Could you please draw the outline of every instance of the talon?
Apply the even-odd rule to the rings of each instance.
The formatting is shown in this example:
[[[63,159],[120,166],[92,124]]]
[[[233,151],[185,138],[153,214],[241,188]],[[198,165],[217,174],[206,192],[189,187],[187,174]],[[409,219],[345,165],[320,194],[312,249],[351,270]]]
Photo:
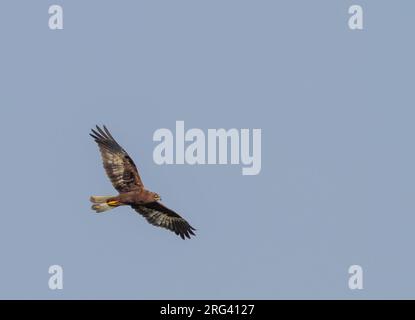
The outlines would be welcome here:
[[[107,204],[110,206],[119,206],[120,202],[119,204],[119,201],[114,201],[116,200],[112,201],[108,201]]]

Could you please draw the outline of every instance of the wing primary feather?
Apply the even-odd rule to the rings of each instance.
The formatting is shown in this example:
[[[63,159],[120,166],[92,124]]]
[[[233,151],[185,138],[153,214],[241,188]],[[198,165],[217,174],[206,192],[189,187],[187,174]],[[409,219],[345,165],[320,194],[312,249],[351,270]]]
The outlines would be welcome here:
[[[89,133],[90,136],[96,141],[97,141],[98,137],[91,133]]]
[[[131,205],[136,211],[146,218],[146,219],[150,224],[170,230],[183,239],[191,239],[191,236],[195,236],[194,229],[188,222],[179,215],[170,209],[166,207],[159,202],[148,203],[150,204],[138,205]]]
[[[110,132],[105,125],[103,127],[105,132],[107,133],[108,137],[112,139],[114,142],[115,140],[111,134]]]
[[[99,133],[98,133],[93,129],[90,130],[92,131],[94,136],[96,139],[100,139],[100,137]]]
[[[105,140],[105,138],[98,132],[93,129],[90,130],[96,135],[96,137],[100,140]]]
[[[97,129],[101,134],[104,138],[109,139],[109,138],[103,130],[98,126],[96,126]]]
[[[179,233],[177,225],[177,221],[173,220],[172,221],[173,225],[173,229],[172,230],[177,234],[175,235],[179,235]]]

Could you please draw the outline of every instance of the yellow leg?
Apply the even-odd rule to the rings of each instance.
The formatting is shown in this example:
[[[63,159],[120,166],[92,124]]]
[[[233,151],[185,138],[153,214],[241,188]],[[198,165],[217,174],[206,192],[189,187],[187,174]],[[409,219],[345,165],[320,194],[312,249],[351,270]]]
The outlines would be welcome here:
[[[111,201],[109,201],[106,203],[110,206],[119,206],[120,204],[120,202],[115,200]]]

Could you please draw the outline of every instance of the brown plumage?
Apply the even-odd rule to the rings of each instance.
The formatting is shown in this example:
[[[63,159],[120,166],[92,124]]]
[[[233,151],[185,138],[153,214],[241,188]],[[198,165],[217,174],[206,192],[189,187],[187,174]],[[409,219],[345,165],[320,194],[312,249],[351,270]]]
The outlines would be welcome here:
[[[129,205],[136,211],[146,218],[149,223],[173,231],[183,239],[188,238],[192,235],[195,235],[193,231],[195,230],[188,222],[179,215],[159,202],[160,196],[156,193],[145,189],[140,177],[136,166],[133,161],[124,149],[119,145],[105,126],[102,129],[96,125],[96,130],[92,129],[92,134],[90,134],[98,145],[102,158],[105,170],[114,187],[120,194],[116,196],[91,196],[90,200],[94,203],[92,209],[98,212],[103,212],[122,205]]]

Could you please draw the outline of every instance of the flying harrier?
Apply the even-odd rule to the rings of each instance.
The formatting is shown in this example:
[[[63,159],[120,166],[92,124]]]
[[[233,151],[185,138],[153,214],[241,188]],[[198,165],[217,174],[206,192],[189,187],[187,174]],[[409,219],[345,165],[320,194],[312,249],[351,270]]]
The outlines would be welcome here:
[[[157,193],[145,189],[140,177],[136,166],[125,150],[119,145],[105,126],[102,129],[96,125],[96,130],[92,129],[92,134],[90,134],[98,145],[102,158],[105,170],[114,187],[119,193],[117,196],[91,196],[90,200],[93,204],[92,209],[99,213],[107,211],[119,206],[126,205],[130,206],[136,211],[146,218],[149,223],[173,231],[183,239],[186,237],[190,239],[190,235],[195,235],[193,231],[195,230],[188,222],[179,215],[159,202],[161,199]]]

